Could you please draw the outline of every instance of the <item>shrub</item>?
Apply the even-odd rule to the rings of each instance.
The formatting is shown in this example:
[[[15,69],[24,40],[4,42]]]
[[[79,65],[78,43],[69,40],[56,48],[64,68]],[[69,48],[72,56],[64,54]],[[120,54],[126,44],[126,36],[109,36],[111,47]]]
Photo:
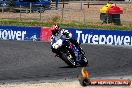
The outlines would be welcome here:
[[[55,23],[59,22],[60,20],[60,16],[56,15],[57,16],[53,16],[51,19],[52,22]]]

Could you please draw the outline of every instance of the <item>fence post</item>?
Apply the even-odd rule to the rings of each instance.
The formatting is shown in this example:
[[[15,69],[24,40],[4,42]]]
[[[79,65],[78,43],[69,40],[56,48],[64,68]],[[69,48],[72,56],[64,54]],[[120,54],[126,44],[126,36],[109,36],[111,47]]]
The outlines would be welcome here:
[[[42,21],[42,17],[41,10],[40,8],[40,21]]]
[[[108,14],[106,15],[107,17],[106,16],[107,21],[107,25],[109,20]]]
[[[89,1],[88,3],[88,9],[89,7]]]
[[[2,7],[2,13],[4,13],[4,7]]]
[[[26,14],[30,12],[29,11],[26,7]]]
[[[85,16],[85,11],[81,10],[81,11],[83,15],[83,23],[85,24],[86,21]]]
[[[64,7],[64,0],[63,1],[63,9]]]
[[[21,10],[22,6],[20,4],[20,16],[19,20],[21,20]]]
[[[80,0],[81,4],[81,11],[82,9],[82,0]]]
[[[62,21],[64,17],[64,8],[62,8]]]
[[[54,0],[56,1],[56,10],[58,10],[58,0]]]
[[[32,3],[30,1],[30,13],[32,13]]]

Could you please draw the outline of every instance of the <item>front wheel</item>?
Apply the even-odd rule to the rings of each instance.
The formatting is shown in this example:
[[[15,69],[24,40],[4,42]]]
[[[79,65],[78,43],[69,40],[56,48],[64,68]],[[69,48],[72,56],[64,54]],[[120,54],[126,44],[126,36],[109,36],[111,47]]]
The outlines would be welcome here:
[[[65,54],[67,53],[62,53],[61,56],[62,60],[67,64],[72,67],[76,67],[76,61],[73,56],[69,53]]]
[[[80,64],[82,67],[86,67],[88,65],[88,61],[86,57],[84,55],[81,59]]]

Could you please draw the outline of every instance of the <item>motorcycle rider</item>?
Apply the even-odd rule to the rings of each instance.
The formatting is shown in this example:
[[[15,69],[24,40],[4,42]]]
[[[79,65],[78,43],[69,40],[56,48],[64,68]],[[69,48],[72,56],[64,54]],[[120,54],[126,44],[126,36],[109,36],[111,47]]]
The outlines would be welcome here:
[[[56,53],[56,55],[60,55],[59,54],[58,48],[62,45],[62,38],[66,39],[70,39],[68,40],[75,45],[78,49],[81,54],[81,50],[83,49],[81,49],[79,44],[78,43],[75,39],[72,39],[72,33],[71,33],[64,29],[59,28],[59,26],[57,25],[52,25],[51,30],[52,34],[51,41],[51,48],[53,53]]]

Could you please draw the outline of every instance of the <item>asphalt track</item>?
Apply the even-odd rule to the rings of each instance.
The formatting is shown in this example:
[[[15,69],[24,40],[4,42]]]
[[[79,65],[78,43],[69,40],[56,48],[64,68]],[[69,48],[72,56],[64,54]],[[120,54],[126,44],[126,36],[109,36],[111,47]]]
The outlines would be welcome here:
[[[49,43],[40,42],[24,41],[0,41],[0,81],[3,80],[20,80],[27,79],[34,80],[38,79],[49,80],[56,79],[69,78],[73,79],[80,75],[81,67],[73,68],[68,67],[62,60],[56,57],[53,56],[55,55],[51,52]],[[86,57],[88,58],[89,62],[89,66],[84,68],[86,69],[84,70],[88,70],[90,78],[91,77],[118,76],[123,76],[132,75],[132,48],[130,47],[121,47],[109,46],[97,45],[93,45],[83,44],[82,47],[86,53]]]

